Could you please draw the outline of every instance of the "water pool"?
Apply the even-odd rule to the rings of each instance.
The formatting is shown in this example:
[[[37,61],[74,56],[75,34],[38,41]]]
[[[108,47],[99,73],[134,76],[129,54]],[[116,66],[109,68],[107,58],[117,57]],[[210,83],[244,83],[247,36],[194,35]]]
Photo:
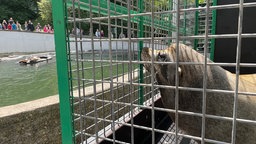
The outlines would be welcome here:
[[[0,64],[0,107],[11,105],[24,102],[41,98],[57,94],[58,92],[57,79],[56,68],[56,64],[55,57],[47,62],[43,62],[32,65],[21,65],[17,63],[18,59],[1,61]]]

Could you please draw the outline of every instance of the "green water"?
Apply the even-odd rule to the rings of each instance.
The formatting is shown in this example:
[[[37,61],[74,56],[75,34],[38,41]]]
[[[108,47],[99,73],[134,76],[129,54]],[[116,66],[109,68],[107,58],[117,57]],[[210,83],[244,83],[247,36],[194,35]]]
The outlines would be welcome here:
[[[23,65],[17,64],[17,60],[4,61],[0,62],[0,107],[6,106],[37,99],[57,94],[58,92],[57,84],[56,65],[55,58],[47,62],[49,63],[44,62],[33,65]]]
[[[34,65],[21,65],[16,62],[20,59],[13,60],[3,61],[0,62],[0,107],[11,105],[15,104],[29,101],[53,95],[58,94],[57,75],[56,68],[56,60],[54,56],[53,59],[48,61],[48,63],[44,62],[38,63]],[[95,74],[95,79],[100,80],[104,77],[104,78],[108,78],[110,75],[110,67],[109,63],[104,62],[100,63],[95,62],[95,66],[103,65],[102,68],[100,67],[95,68],[95,72],[91,68],[92,67],[92,62],[87,62],[83,63],[83,68],[89,68],[91,69],[86,70],[84,74],[84,79],[93,79],[93,71]],[[112,75],[115,76],[124,73],[128,71],[128,64],[119,63],[119,64],[112,66]],[[121,54],[117,56],[113,55],[113,59],[120,60],[128,60],[127,54]],[[92,54],[84,54],[85,59],[92,59]],[[76,69],[76,62],[71,63],[72,69]],[[77,76],[77,71],[72,73],[74,80]],[[108,54],[104,54],[104,60],[109,58]],[[73,86],[76,87],[77,85],[77,81],[73,81]],[[137,65],[133,64],[133,69],[137,69]],[[99,55],[95,55],[96,59],[100,59]],[[80,78],[82,75],[80,71]],[[79,64],[81,69],[81,62],[80,64]]]

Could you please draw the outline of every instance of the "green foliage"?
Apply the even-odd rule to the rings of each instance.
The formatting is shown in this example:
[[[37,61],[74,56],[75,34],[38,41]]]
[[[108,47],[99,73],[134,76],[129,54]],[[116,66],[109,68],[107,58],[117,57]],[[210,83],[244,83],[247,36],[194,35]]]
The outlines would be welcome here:
[[[43,23],[48,24],[46,23],[52,24],[52,7],[51,0],[42,0],[39,2],[37,2],[40,16],[43,22]]]
[[[28,21],[29,19],[33,20],[37,18],[39,16],[38,13],[37,1],[39,0],[1,0],[0,9],[0,21],[5,20],[3,19],[8,20],[11,16],[15,21],[19,21],[20,23],[24,23],[24,21]]]
[[[41,19],[41,23],[42,25],[47,24],[51,24],[51,26],[53,22],[52,15],[52,5],[51,0],[39,0],[41,1],[37,2],[40,16],[40,19],[37,20],[40,21]],[[75,17],[80,18],[85,18],[89,17],[89,12],[87,11],[75,9],[74,11],[70,8],[66,11],[68,11],[68,15],[71,17],[73,17],[73,13],[74,13]],[[88,23],[86,24],[82,23],[84,24],[78,25],[78,24],[74,27],[82,28],[80,29],[86,30],[86,33],[89,29],[89,25]],[[70,23],[66,26],[68,26],[68,29],[72,30],[74,28],[73,23]],[[80,16],[79,14],[80,12]]]
[[[68,11],[68,17],[72,17],[75,16],[77,18],[81,19],[88,18],[90,14],[89,11],[82,10],[76,9],[73,10],[72,8],[68,8],[67,13]],[[67,28],[71,31],[75,26],[76,27],[83,30],[84,32],[82,33],[88,35],[89,33],[89,23],[80,22],[76,22],[76,24],[74,27],[74,23],[72,22],[70,23],[68,23]]]
[[[162,9],[166,9],[169,5],[170,7],[170,4],[171,0],[157,0],[159,1],[154,1],[154,5],[157,7],[161,8]]]

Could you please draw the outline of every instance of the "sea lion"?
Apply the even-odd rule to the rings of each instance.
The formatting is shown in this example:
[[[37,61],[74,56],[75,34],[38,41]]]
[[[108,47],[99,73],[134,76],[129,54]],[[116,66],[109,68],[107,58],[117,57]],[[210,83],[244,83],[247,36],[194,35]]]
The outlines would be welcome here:
[[[224,142],[231,143],[232,135],[232,124],[234,104],[234,93],[236,85],[236,79],[235,75],[225,70],[219,66],[213,65],[208,65],[206,74],[207,78],[206,83],[206,88],[210,90],[226,90],[230,93],[224,93],[220,91],[211,91],[206,92],[206,114],[208,115],[205,120],[205,140],[214,140],[220,142]],[[177,49],[175,43],[163,50],[153,50],[146,47],[142,49],[141,58],[144,61],[152,61],[150,60],[161,62],[176,62],[178,57],[178,62],[187,62],[204,63],[204,56],[191,48],[183,44],[179,44],[179,54],[176,59],[176,55]],[[199,88],[203,89],[204,64],[198,64],[196,65],[192,64],[179,64],[179,87]],[[179,105],[179,110],[200,114],[202,114],[203,98],[203,91],[198,91],[184,90],[179,89],[178,93]],[[239,94],[237,101],[237,119],[256,121],[256,96],[254,95]],[[202,117],[197,115],[178,114],[178,127],[186,133],[193,136],[202,137]],[[155,73],[153,75],[159,85],[164,85],[175,86],[176,70],[176,64],[166,64],[154,63],[153,68]],[[240,121],[236,121],[236,137],[235,142],[238,144],[256,144],[256,122],[248,123]],[[171,109],[175,109],[175,89],[167,88],[159,88],[164,107]],[[256,84],[241,77],[239,80],[239,85],[238,92],[245,92],[256,93]],[[145,62],[144,66],[148,72],[151,72],[152,63]],[[169,112],[171,118],[175,123],[175,113]],[[222,116],[224,119],[217,119],[213,116]],[[208,59],[207,59],[207,63],[214,63]],[[196,141],[200,142],[200,138]]]

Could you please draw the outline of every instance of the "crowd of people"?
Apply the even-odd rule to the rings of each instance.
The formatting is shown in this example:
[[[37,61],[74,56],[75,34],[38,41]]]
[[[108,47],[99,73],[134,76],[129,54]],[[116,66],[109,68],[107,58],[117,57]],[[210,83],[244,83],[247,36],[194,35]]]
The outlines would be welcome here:
[[[22,25],[17,21],[15,22],[12,17],[8,20],[9,21],[3,20],[0,24],[0,30],[18,31],[22,31],[39,32],[50,33],[54,33],[54,30],[50,24],[46,25],[42,28],[42,27],[39,22],[35,27],[31,20],[27,21],[25,21],[24,25]]]
[[[99,38],[100,37],[104,37],[104,31],[102,30],[97,29],[95,33],[95,36]]]
[[[104,35],[104,31],[101,29],[96,29],[96,30],[92,35],[91,30],[92,31],[90,28],[88,31],[84,31],[84,30],[77,27],[74,27],[74,29],[73,27],[71,31],[70,29],[70,34],[80,36],[93,36],[91,35],[95,36],[97,38],[103,38],[109,35],[105,34]],[[128,36],[127,32],[120,32],[119,35],[114,33],[115,32],[113,32],[112,31],[110,36],[113,38],[117,38],[121,39],[129,37]],[[135,38],[137,37],[134,31],[132,31],[130,32],[131,38]],[[86,33],[87,32],[89,33]]]
[[[99,38],[100,37],[104,37],[104,31],[102,30],[97,29],[95,33],[95,36]],[[121,38],[126,38],[127,36],[122,32],[121,32],[118,37],[118,38],[123,39]],[[132,30],[131,33],[131,38],[135,38],[136,36]],[[111,35],[112,39],[114,37],[112,32]]]

